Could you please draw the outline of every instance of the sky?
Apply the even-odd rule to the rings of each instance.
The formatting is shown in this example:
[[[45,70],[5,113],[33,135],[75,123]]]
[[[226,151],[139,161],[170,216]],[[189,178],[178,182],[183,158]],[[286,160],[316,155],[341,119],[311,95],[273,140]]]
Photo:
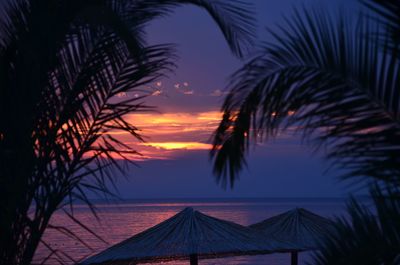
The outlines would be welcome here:
[[[350,192],[354,192],[355,188],[337,179],[340,172],[334,170],[326,172],[329,163],[323,159],[322,153],[314,153],[311,148],[301,142],[300,137],[291,131],[280,135],[271,142],[260,144],[251,149],[248,159],[248,168],[242,172],[233,189],[225,189],[217,184],[212,173],[212,163],[209,159],[210,139],[221,117],[220,107],[226,94],[230,74],[244,63],[232,55],[221,33],[207,13],[199,8],[188,6],[177,9],[171,16],[154,21],[148,28],[148,44],[173,43],[177,44],[177,68],[173,74],[152,84],[148,88],[152,94],[145,102],[149,105],[157,106],[157,112],[130,114],[129,119],[141,132],[146,138],[146,143],[139,143],[124,133],[117,136],[135,148],[143,156],[134,158],[137,165],[129,167],[127,178],[118,178],[117,185],[121,198],[193,198],[268,197],[336,197],[346,196]],[[344,8],[348,13],[356,13],[360,9],[356,1],[332,0],[246,0],[253,4],[257,26],[257,42],[272,40],[265,27],[273,29],[283,21],[283,16],[290,17],[294,7],[330,9],[333,13]],[[128,97],[133,95],[120,95]]]

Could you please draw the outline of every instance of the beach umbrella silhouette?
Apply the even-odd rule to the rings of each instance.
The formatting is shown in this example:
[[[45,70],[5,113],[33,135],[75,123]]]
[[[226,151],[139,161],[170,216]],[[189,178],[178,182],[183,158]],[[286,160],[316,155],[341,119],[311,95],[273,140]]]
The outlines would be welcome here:
[[[81,262],[82,265],[105,264],[113,264],[124,265],[159,261],[180,260],[185,260],[189,259],[192,265],[198,264],[198,258],[213,258],[240,255],[248,255],[265,254],[275,252],[283,251],[290,248],[291,244],[276,239],[271,235],[267,241],[265,235],[260,236],[259,232],[250,228],[231,222],[215,218],[193,210],[192,208],[187,208],[174,216],[164,221],[157,225],[119,243]]]
[[[278,239],[289,242],[294,245],[294,249],[287,249],[286,252],[291,252],[291,265],[298,265],[298,251],[317,250],[322,240],[334,230],[333,222],[330,220],[302,208],[296,208],[294,209],[272,217],[258,223],[249,226],[249,227],[262,232],[268,237],[273,236]]]

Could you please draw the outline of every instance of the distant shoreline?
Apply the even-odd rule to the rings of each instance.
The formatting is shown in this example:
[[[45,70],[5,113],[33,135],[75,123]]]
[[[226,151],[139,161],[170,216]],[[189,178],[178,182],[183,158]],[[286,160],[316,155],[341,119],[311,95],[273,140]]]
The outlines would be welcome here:
[[[349,199],[346,197],[276,197],[254,198],[248,198],[242,197],[244,198],[131,198],[109,199],[104,199],[94,198],[90,201],[95,204],[116,203],[181,203],[201,203],[208,202],[210,203],[215,202],[219,203],[224,202],[255,202],[253,203],[262,202],[293,202],[297,201],[306,202],[313,202],[317,201],[322,202],[345,202]],[[370,200],[371,198],[367,196],[354,196],[358,200]],[[80,204],[84,204],[86,203],[77,201],[74,203]]]

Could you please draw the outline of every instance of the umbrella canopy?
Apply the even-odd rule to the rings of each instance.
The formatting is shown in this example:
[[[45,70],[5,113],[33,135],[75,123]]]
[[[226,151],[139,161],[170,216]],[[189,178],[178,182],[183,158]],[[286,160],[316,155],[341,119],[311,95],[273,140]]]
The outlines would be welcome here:
[[[250,226],[252,228],[264,232],[265,235],[272,235],[279,239],[287,241],[294,244],[296,249],[300,251],[305,250],[317,249],[321,240],[331,232],[334,228],[332,221],[302,208],[297,208],[292,210],[291,210]]]
[[[194,255],[202,257],[216,257],[236,255],[246,255],[268,253],[285,250],[292,246],[288,243],[275,239],[274,236],[269,236],[267,241],[265,236],[260,236],[258,232],[250,228],[245,227],[235,223],[222,220],[203,214],[190,208],[186,208],[181,212],[157,225],[115,245],[98,254],[91,257],[82,262],[81,265],[98,264],[131,264],[138,261],[143,262],[161,260],[187,259]]]

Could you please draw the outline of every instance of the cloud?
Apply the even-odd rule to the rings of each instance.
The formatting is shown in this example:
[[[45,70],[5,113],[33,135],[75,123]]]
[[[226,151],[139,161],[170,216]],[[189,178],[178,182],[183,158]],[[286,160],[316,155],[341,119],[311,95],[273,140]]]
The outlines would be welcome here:
[[[126,119],[140,130],[140,134],[144,135],[146,142],[139,142],[127,132],[119,131],[112,131],[109,133],[143,155],[132,157],[135,161],[139,161],[153,159],[174,159],[183,152],[187,152],[197,150],[210,150],[211,145],[206,143],[210,138],[213,132],[218,126],[221,115],[220,111],[206,111],[208,112],[186,113],[181,112],[175,113],[145,113],[131,114],[127,115]]]
[[[186,95],[194,95],[195,93],[196,92],[192,89],[189,89],[189,82],[184,82],[182,83],[178,83],[174,84],[174,89],[175,87],[176,92]]]
[[[130,114],[126,116],[127,121],[138,128],[138,133],[144,136],[145,142],[140,142],[127,132],[123,131],[111,131],[107,133],[111,135],[140,153],[142,156],[134,155],[128,155],[129,158],[136,161],[153,160],[174,160],[181,156],[194,151],[205,151],[209,150],[213,147],[207,143],[218,126],[222,117],[222,113],[218,111],[207,111],[203,112],[187,113],[182,112],[168,113],[144,113]],[[280,149],[273,152],[287,152],[291,149],[287,145],[293,138],[297,127],[291,125],[285,133],[279,133],[276,141],[284,141],[286,145],[277,145]],[[269,144],[263,143],[259,143],[256,145],[269,146]]]
[[[226,95],[230,92],[219,90],[221,89],[217,89],[215,90],[211,93],[209,95],[213,97],[219,97],[225,95]]]
[[[121,98],[122,97],[127,97],[127,93],[125,92],[121,92],[117,94],[117,97]]]
[[[151,95],[154,96],[158,96],[162,94],[164,92],[161,90],[157,90],[153,91]]]
[[[155,147],[159,149],[172,150],[210,150],[212,147],[212,145],[199,142],[150,142],[148,143],[143,143],[140,145],[150,146]]]
[[[195,93],[194,90],[186,90],[188,91],[183,91],[183,94],[186,95],[193,95]]]

